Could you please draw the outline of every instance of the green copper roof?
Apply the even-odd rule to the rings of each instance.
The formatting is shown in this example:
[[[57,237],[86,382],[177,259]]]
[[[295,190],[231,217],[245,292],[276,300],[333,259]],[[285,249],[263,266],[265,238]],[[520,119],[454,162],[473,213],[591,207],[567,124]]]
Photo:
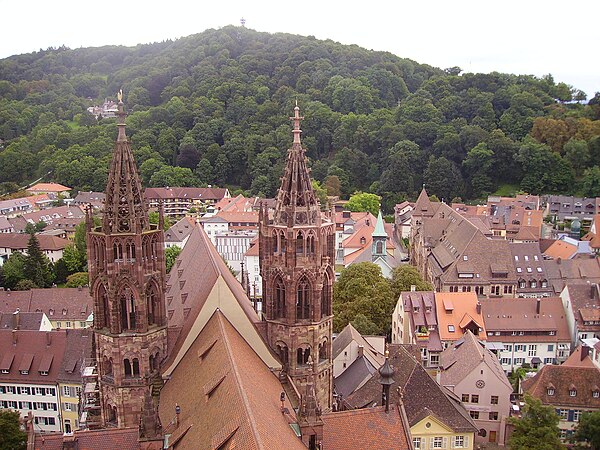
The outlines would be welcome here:
[[[387,233],[386,233],[384,228],[384,224],[381,211],[379,211],[376,224],[375,229],[372,235],[374,237],[386,237],[387,239]]]

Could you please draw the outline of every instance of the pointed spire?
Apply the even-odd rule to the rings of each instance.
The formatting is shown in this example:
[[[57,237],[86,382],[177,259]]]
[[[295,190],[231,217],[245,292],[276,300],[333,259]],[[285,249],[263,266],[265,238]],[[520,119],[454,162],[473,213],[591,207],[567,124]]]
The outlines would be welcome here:
[[[432,203],[425,189],[425,184],[423,187],[415,204],[415,208],[413,214],[414,215],[419,215],[427,213],[431,211],[432,207]]]
[[[105,208],[103,220],[103,232],[108,233],[140,233],[144,230],[150,229],[146,207],[143,197],[143,190],[131,148],[125,132],[125,113],[122,100],[122,93],[120,91],[118,109],[118,135],[109,172],[106,190]]]
[[[306,163],[305,152],[301,145],[300,134],[300,122],[303,118],[300,114],[300,108],[296,105],[292,119],[294,123],[293,132],[293,145],[288,151],[288,156],[285,170],[277,198],[275,209],[274,222],[288,226],[318,224],[321,218],[320,209],[316,195],[312,187],[310,173]]]
[[[299,113],[300,108],[299,110],[297,99],[296,102],[294,110],[294,117],[290,117],[290,119],[294,121],[293,136],[294,136],[293,143],[293,144],[297,144],[300,145],[301,143],[300,134],[301,136],[300,121],[304,119],[303,115],[302,118]]]
[[[381,211],[381,209],[378,213],[376,224],[374,231],[372,235],[374,237],[383,237],[387,238],[387,234],[384,227],[384,223]]]
[[[380,383],[383,387],[382,394],[382,403],[385,407],[385,411],[389,413],[390,393],[390,386],[395,382],[393,379],[394,371],[393,367],[389,363],[389,348],[386,348],[385,355],[385,362],[379,370],[380,377]]]

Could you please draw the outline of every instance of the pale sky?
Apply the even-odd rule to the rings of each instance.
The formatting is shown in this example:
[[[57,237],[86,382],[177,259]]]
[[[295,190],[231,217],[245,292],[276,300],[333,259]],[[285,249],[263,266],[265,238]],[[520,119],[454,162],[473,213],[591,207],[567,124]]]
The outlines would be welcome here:
[[[172,39],[232,24],[239,25],[242,17],[246,18],[246,27],[262,32],[286,32],[357,45],[370,49],[386,51],[423,63],[442,68],[458,66],[466,72],[487,72],[494,71],[541,76],[551,73],[557,82],[562,81],[586,92],[590,99],[600,88],[600,34],[597,23],[600,16],[600,0],[506,0],[502,1],[468,0],[313,1],[171,0],[167,1],[111,0],[0,0],[0,58],[63,44],[73,48],[113,44],[132,45]]]

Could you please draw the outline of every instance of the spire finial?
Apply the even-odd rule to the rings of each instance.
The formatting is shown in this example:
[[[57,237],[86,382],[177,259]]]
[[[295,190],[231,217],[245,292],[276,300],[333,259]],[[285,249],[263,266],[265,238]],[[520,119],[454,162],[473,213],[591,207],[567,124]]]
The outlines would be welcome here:
[[[298,104],[296,98],[296,105],[294,109],[294,117],[290,117],[290,119],[294,121],[294,125],[293,134],[294,135],[293,144],[301,144],[300,136],[301,132],[300,127],[300,121],[304,119],[304,117],[300,116]]]
[[[117,113],[118,119],[118,134],[117,141],[122,142],[127,141],[127,137],[125,131],[125,118],[126,114],[124,110],[123,100],[123,93],[121,88],[117,94],[118,104],[118,109]]]

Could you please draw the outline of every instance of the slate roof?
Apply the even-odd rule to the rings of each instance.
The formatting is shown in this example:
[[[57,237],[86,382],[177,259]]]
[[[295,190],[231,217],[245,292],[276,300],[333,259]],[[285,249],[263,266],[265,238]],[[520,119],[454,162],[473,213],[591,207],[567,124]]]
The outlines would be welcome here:
[[[94,357],[93,350],[93,333],[91,329],[85,328],[81,329],[70,329],[66,330],[66,349],[62,363],[57,377],[59,382],[70,382],[80,384],[82,383],[81,369],[85,360]]]
[[[144,192],[145,199],[186,199],[184,198],[203,200],[217,201],[225,197],[227,193],[227,189],[214,187],[210,188],[178,187],[167,187],[163,188],[146,188]]]
[[[600,290],[598,284],[594,283],[570,283],[565,288],[567,291],[570,302],[569,306],[573,313],[579,331],[595,331],[600,330],[600,325],[585,325],[584,320],[600,320],[591,318],[600,314]]]
[[[19,310],[18,317],[19,324],[18,329],[25,330],[39,330],[44,314],[41,312],[20,312]],[[8,312],[0,312],[0,329],[16,329],[16,316],[15,312],[12,313]]]
[[[568,360],[561,365],[544,365],[533,378],[523,380],[522,387],[525,392],[541,400],[543,404],[561,407],[587,408],[600,410],[600,398],[592,396],[594,391],[600,391],[600,370],[596,367],[582,366]],[[576,396],[571,396],[569,392],[573,387],[576,391]],[[554,391],[553,395],[548,394],[548,387],[553,387]]]
[[[192,344],[187,353],[174,370],[162,389],[159,410],[162,424],[172,435],[169,442],[182,449],[216,449],[228,441],[230,447],[253,449],[306,449],[296,436],[290,424],[296,421],[292,407],[286,398],[284,406],[289,412],[284,415],[281,410],[280,394],[283,389],[276,374],[266,366],[252,348],[220,311],[216,310]],[[181,409],[178,427],[172,426],[177,403]]]
[[[361,387],[375,372],[378,369],[371,363],[367,357],[363,356],[354,360],[339,376],[334,379],[335,390],[345,398],[351,394],[357,389]]]
[[[512,388],[496,356],[479,340],[468,330],[461,339],[455,342],[440,355],[440,367],[442,370],[440,374],[440,384],[447,386],[456,386],[469,374],[483,362],[488,366],[500,381],[508,387],[512,392]]]
[[[398,390],[402,392],[402,400],[410,427],[422,420],[423,412],[427,410],[456,432],[475,432],[477,428],[467,412],[458,400],[445,388],[439,385],[426,371],[423,367],[404,346],[396,344],[389,345],[390,355],[389,360],[394,370],[393,378],[394,382],[390,389],[391,404],[397,404],[400,400]],[[359,408],[381,403],[382,387],[380,383],[381,377],[377,371],[368,382],[345,400],[353,407]]]
[[[177,222],[172,226],[169,229],[165,234],[165,242],[183,242],[184,239],[191,234],[192,230],[196,225],[194,219],[190,217],[184,217]]]
[[[131,450],[139,450],[140,446],[138,441],[139,435],[138,427],[134,428],[111,428],[96,430],[75,431],[73,436],[68,436],[61,434],[36,434],[34,446],[33,450],[62,450],[69,447],[65,447],[69,442],[76,441],[76,450],[89,450],[108,449]]]
[[[359,346],[363,346],[364,350],[364,355],[368,358],[372,365],[378,368],[384,363],[384,356],[380,353],[353,327],[351,323],[348,323],[332,342],[332,359],[336,359],[343,350],[349,346],[352,341],[356,342]]]
[[[387,414],[383,407],[327,413],[322,416],[324,424],[323,433],[323,449],[340,450],[354,449],[359,450],[376,449],[387,450],[385,449],[403,450],[412,449],[409,430],[404,426],[401,414],[397,408],[391,408]]]
[[[579,258],[567,260],[563,259],[549,260],[544,260],[544,266],[547,277],[556,295],[559,295],[566,285],[572,282],[584,282],[588,281],[598,283],[600,283],[600,260],[597,256],[592,258]]]

